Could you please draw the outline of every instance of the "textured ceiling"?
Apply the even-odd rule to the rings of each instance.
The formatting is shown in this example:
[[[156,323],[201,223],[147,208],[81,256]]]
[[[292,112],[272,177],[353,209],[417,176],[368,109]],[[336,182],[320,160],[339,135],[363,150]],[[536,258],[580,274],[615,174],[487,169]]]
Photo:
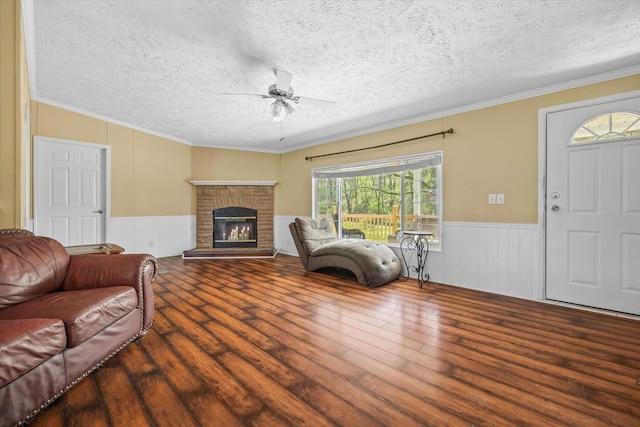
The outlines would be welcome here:
[[[640,0],[538,0],[520,1],[473,0],[359,1],[337,0],[158,0],[84,1],[72,0],[23,0],[33,98],[173,138],[194,145],[280,152],[389,127],[450,110],[506,96],[610,72],[636,73],[640,62]],[[272,121],[269,108],[272,100],[248,96],[221,96],[221,92],[263,94],[275,80],[275,68],[291,72],[294,95],[336,101],[338,106],[328,109],[302,105],[281,124]]]

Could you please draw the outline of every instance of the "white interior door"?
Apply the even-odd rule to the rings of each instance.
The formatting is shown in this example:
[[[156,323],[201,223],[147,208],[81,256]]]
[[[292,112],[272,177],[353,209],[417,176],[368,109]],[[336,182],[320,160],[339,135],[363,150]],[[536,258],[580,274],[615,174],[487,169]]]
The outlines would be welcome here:
[[[108,148],[97,144],[81,143],[49,138],[35,137],[34,176],[34,232],[39,235],[52,237],[66,246],[102,243],[106,241],[106,223],[108,216],[107,178]]]
[[[604,140],[589,143],[571,144],[571,138],[575,130],[588,119],[616,111],[626,111],[640,114],[640,97],[625,100],[556,112],[547,114],[547,175],[546,198],[546,297],[549,299],[640,315],[640,137]]]

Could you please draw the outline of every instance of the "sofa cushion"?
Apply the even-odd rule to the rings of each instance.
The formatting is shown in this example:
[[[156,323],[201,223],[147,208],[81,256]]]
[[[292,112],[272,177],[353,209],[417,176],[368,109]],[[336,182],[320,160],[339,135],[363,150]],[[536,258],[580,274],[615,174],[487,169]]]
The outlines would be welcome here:
[[[60,243],[47,237],[32,237],[10,238],[0,238],[0,310],[4,308],[30,300],[49,293],[59,288],[66,276],[69,260],[69,255]]]
[[[319,247],[334,241],[339,240],[332,222],[327,218],[318,219],[310,218],[296,218],[295,222],[299,233],[300,239],[303,243],[304,248],[309,255],[310,253]]]
[[[62,319],[66,329],[68,347],[75,347],[93,336],[134,309],[137,305],[138,297],[133,287],[127,286],[115,286],[102,288],[55,292],[0,311],[0,319],[16,318],[26,318],[34,316],[57,319]]]
[[[0,388],[4,386],[62,351],[66,346],[67,341],[63,322],[58,319],[52,319],[34,318],[36,319],[0,320]]]

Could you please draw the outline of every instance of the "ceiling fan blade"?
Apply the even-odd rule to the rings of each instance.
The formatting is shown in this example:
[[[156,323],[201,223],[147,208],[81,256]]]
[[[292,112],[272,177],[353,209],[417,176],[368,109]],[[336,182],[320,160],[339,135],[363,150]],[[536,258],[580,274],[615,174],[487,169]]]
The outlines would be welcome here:
[[[272,98],[272,96],[268,95],[259,94],[241,93],[221,93],[218,95],[231,95],[248,96],[252,96],[264,98]]]
[[[292,99],[297,103],[303,105],[308,105],[322,107],[336,107],[336,102],[312,98],[302,97],[297,96]]]
[[[282,70],[276,70],[276,89],[285,93],[289,91],[291,81],[292,77],[292,74],[286,71]]]

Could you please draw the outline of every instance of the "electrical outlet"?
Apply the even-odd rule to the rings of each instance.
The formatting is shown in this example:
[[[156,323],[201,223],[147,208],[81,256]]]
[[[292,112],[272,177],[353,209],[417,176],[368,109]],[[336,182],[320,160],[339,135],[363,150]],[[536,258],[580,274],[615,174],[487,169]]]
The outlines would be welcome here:
[[[496,194],[489,194],[488,197],[488,204],[496,204]]]
[[[497,194],[496,197],[496,204],[503,204],[505,203],[504,194]]]

